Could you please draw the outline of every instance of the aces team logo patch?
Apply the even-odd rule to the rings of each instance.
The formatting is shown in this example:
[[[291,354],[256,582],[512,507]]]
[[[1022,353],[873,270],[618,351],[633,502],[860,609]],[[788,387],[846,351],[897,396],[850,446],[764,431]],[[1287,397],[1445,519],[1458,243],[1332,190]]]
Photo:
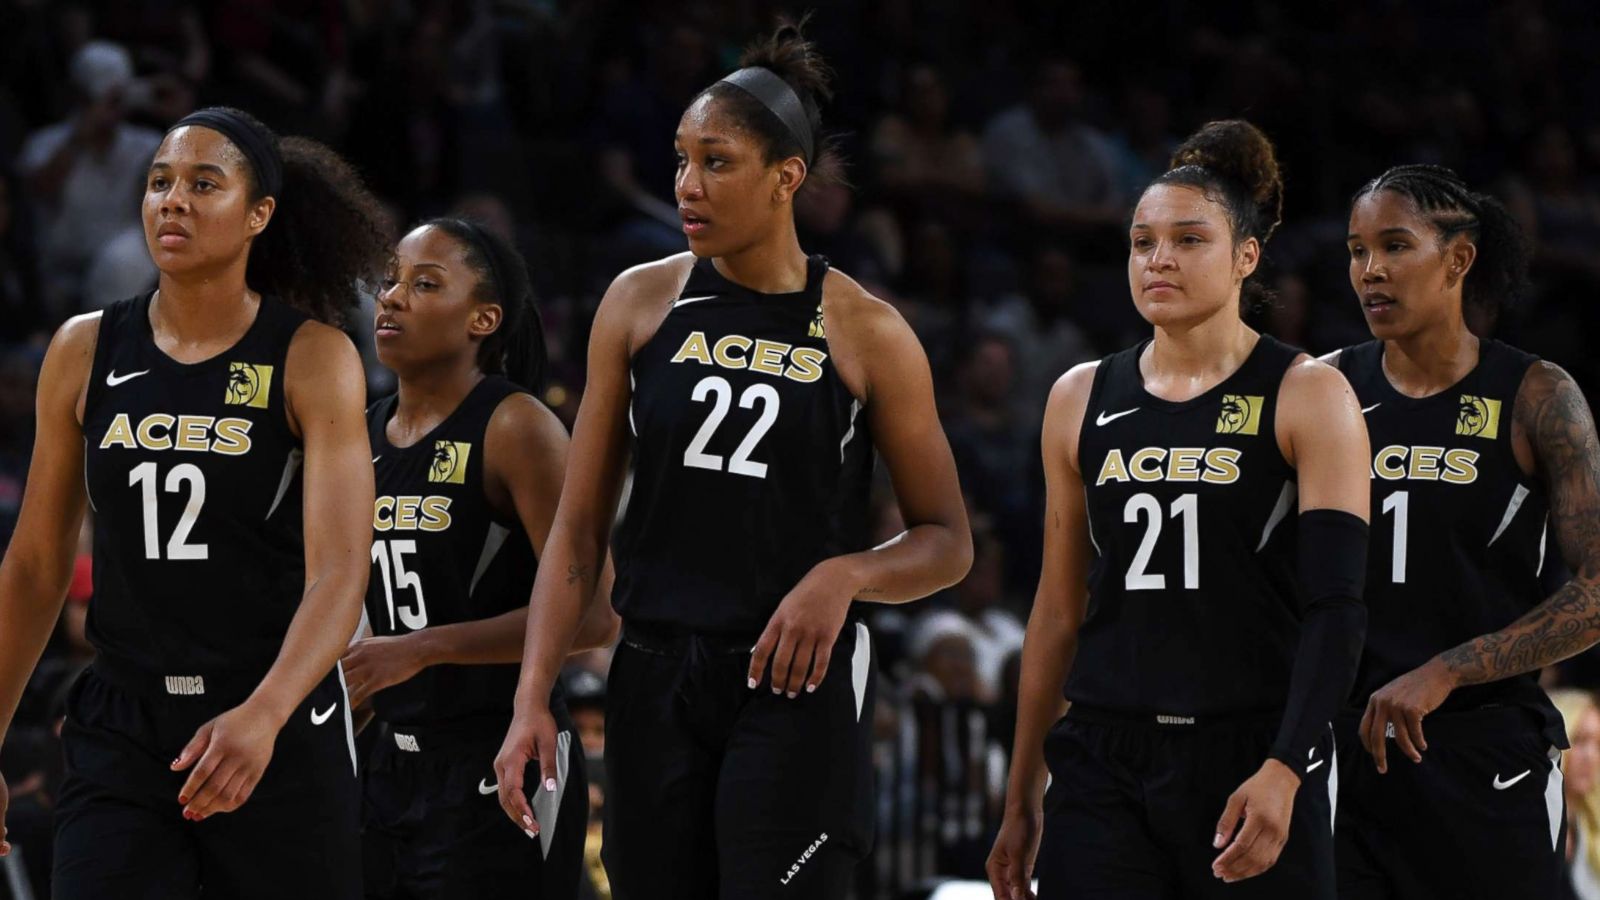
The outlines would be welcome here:
[[[814,338],[826,338],[824,323],[823,313],[820,302],[814,316],[808,327],[807,336]]]
[[[1216,425],[1216,432],[1226,434],[1257,435],[1259,428],[1259,422],[1264,399],[1262,396],[1224,394]]]
[[[273,372],[273,366],[234,362],[230,362],[225,400],[226,405],[239,405],[263,409],[267,408]]]
[[[1455,431],[1456,435],[1475,436],[1493,440],[1497,438],[1501,406],[1501,401],[1497,399],[1483,398],[1470,395],[1460,395]]]
[[[433,483],[463,484],[471,448],[471,443],[437,440],[434,446],[432,461],[428,471],[428,482]]]

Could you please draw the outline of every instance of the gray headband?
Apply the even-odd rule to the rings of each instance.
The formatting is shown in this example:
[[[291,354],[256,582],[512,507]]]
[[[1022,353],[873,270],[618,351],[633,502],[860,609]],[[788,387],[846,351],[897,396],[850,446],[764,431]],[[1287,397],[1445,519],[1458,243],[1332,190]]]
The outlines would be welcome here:
[[[721,79],[721,83],[727,83],[745,92],[759,101],[780,120],[802,148],[804,161],[809,165],[814,157],[814,138],[810,121],[800,97],[786,81],[767,68],[755,66],[738,70]]]

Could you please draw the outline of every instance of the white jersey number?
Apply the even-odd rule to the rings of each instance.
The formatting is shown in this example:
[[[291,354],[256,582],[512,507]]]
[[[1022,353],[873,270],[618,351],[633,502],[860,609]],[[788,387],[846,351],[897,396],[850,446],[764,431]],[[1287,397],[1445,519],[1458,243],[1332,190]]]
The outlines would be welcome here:
[[[164,491],[175,494],[188,485],[188,500],[175,528],[166,545],[164,558],[159,538],[157,485],[158,471],[156,462],[144,462],[132,468],[129,475],[129,485],[141,487],[145,559],[153,560],[206,560],[209,555],[207,543],[189,543],[190,534],[205,502],[206,489],[203,471],[193,463],[183,463],[172,468],[165,477]]]
[[[1129,498],[1124,510],[1123,522],[1134,525],[1141,517],[1147,519],[1145,532],[1124,579],[1126,590],[1161,590],[1166,588],[1166,576],[1162,574],[1150,574],[1145,571],[1150,562],[1162,529],[1164,519],[1160,503],[1153,495],[1140,493]],[[1182,494],[1171,506],[1170,518],[1182,518],[1183,542],[1183,588],[1192,590],[1199,588],[1198,511],[1198,495]]]
[[[708,376],[696,384],[690,398],[697,403],[712,401],[713,408],[684,452],[684,466],[722,472],[724,466],[723,456],[705,453],[706,445],[731,408],[733,389],[730,383],[722,376]],[[737,447],[726,465],[727,472],[758,478],[766,478],[768,464],[751,461],[750,457],[763,437],[776,421],[779,411],[779,395],[772,385],[757,383],[746,388],[739,398],[739,407],[752,410],[759,401],[762,408],[758,420]]]
[[[379,540],[374,542],[371,551],[372,561],[380,567],[391,632],[397,629],[396,619],[411,630],[419,630],[427,626],[428,620],[423,591],[419,574],[406,568],[405,556],[416,552],[416,540]],[[414,591],[414,603],[407,605],[397,605],[395,595],[397,590],[408,589]]]

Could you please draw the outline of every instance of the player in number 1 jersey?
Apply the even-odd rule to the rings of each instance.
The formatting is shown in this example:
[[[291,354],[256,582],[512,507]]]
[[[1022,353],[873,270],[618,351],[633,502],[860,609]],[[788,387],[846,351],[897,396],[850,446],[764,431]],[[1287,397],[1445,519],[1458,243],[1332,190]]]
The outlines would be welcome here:
[[[608,689],[606,866],[616,900],[836,899],[847,892],[852,867],[872,842],[871,737],[873,677],[870,636],[849,614],[854,599],[900,603],[958,581],[971,558],[970,539],[952,458],[936,416],[928,363],[912,331],[891,308],[799,246],[793,216],[794,193],[831,161],[816,105],[827,84],[821,63],[797,28],[786,27],[745,55],[744,68],[700,93],[678,123],[676,193],[691,251],[619,275],[600,305],[591,338],[588,380],[574,434],[572,462],[534,591],[516,716],[497,763],[504,806],[518,822],[534,819],[521,789],[523,766],[534,756],[548,779],[556,730],[546,699],[600,565],[632,441],[636,477],[617,547],[614,603],[624,623]],[[877,550],[865,545],[866,501],[874,448],[886,461],[909,530]]]
[[[546,539],[565,468],[567,437],[557,417],[524,388],[539,386],[546,352],[526,264],[509,242],[473,221],[447,218],[424,222],[400,240],[378,296],[374,325],[379,359],[398,375],[398,392],[373,404],[367,415],[377,484],[367,614],[373,636],[357,642],[344,659],[353,704],[371,699],[380,733],[364,777],[363,840],[367,898],[567,900],[578,896],[589,801],[581,748],[558,691],[550,706],[563,727],[555,791],[538,793],[539,820],[524,833],[509,826],[499,807],[492,761],[509,724],[537,551]],[[610,643],[617,619],[600,597],[610,585],[604,577],[577,642],[581,648]]]
[[[1372,438],[1371,493],[1374,523],[1368,578],[1369,636],[1350,710],[1340,730],[1370,750],[1347,761],[1338,828],[1340,889],[1343,899],[1554,897],[1564,892],[1565,820],[1558,751],[1567,743],[1559,715],[1538,683],[1538,670],[1600,642],[1600,452],[1589,407],[1569,375],[1552,364],[1467,329],[1467,309],[1487,311],[1516,298],[1525,280],[1528,248],[1514,219],[1496,199],[1470,190],[1452,171],[1434,166],[1405,164],[1365,184],[1354,199],[1348,232],[1350,277],[1375,340],[1338,352],[1337,363],[1358,393]],[[1539,576],[1551,553],[1562,553],[1577,575],[1545,599]]]
[[[192,113],[167,133],[149,170],[142,208],[146,241],[160,273],[158,290],[69,321],[52,342],[39,383],[38,435],[21,522],[0,572],[0,724],[6,724],[60,607],[85,506],[94,514],[94,597],[87,626],[97,659],[70,691],[63,737],[67,774],[57,810],[52,892],[57,899],[359,897],[358,793],[349,711],[336,664],[359,618],[373,487],[362,420],[364,377],[355,347],[333,324],[356,307],[355,281],[375,277],[383,259],[377,206],[348,165],[319,144],[277,137],[246,113],[214,108]]]
[[[1019,715],[1005,819],[988,867],[996,896],[1024,896],[1037,858],[1041,898],[1333,898],[1331,721],[1355,673],[1363,618],[1359,599],[1367,530],[1366,437],[1354,396],[1338,371],[1245,326],[1239,316],[1240,295],[1279,216],[1282,187],[1270,142],[1252,125],[1234,121],[1209,123],[1179,147],[1170,170],[1146,189],[1132,216],[1128,273],[1136,306],[1156,330],[1152,341],[1066,373],[1051,394],[1042,431],[1047,490],[1045,561],[1025,643]]]

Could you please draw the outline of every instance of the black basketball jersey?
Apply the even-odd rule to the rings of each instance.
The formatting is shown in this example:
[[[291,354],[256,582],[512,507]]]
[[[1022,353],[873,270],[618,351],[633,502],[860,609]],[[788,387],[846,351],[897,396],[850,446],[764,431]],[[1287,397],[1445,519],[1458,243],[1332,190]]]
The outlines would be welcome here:
[[[156,347],[149,317],[151,294],[114,303],[103,311],[84,409],[86,484],[95,526],[93,555],[95,595],[88,611],[87,635],[107,663],[151,675],[175,695],[217,694],[220,684],[253,687],[275,660],[305,587],[299,442],[289,428],[285,407],[286,355],[293,336],[307,316],[264,294],[253,324],[233,347],[201,363],[179,363]]]
[[[1088,607],[1064,695],[1073,702],[1127,713],[1183,717],[1274,711],[1285,704],[1299,633],[1300,610],[1295,568],[1296,473],[1280,453],[1275,433],[1276,407],[1282,378],[1300,351],[1263,334],[1241,367],[1215,387],[1188,401],[1170,402],[1145,391],[1138,361],[1145,344],[1106,357],[1097,368],[1079,439],[1079,459],[1085,485],[1090,533],[1096,554],[1090,570]]]
[[[369,407],[368,422],[376,479],[372,565],[366,600],[367,617],[374,635],[404,634],[435,626],[490,618],[528,604],[537,564],[528,535],[515,517],[498,518],[485,494],[486,429],[501,401],[525,390],[500,376],[486,376],[471,390],[456,409],[425,436],[409,447],[397,448],[387,439],[386,430],[399,399],[394,394]],[[376,715],[393,725],[438,725],[487,715],[510,717],[518,676],[517,664],[430,666],[407,681],[378,692],[373,701]]]
[[[830,356],[820,307],[827,260],[811,257],[805,289],[791,294],[760,294],[722,278],[709,259],[697,260],[685,285],[659,329],[632,360],[633,395],[629,416],[634,439],[634,483],[616,549],[615,607],[624,619],[717,634],[758,634],[783,598],[819,560],[864,548],[872,449],[860,405],[840,380]]]
[[[1352,699],[1362,707],[1372,692],[1443,651],[1506,626],[1545,599],[1538,577],[1545,560],[1548,504],[1542,484],[1524,474],[1514,456],[1511,439],[1514,404],[1524,376],[1538,358],[1494,340],[1482,340],[1478,364],[1457,385],[1426,398],[1410,398],[1396,390],[1382,370],[1383,344],[1377,340],[1342,350],[1337,361],[1363,406],[1372,448],[1372,524],[1365,595],[1368,612],[1367,639]],[[1441,709],[1447,711],[1496,704],[1525,706],[1559,728],[1559,719],[1533,673],[1453,691]]]

